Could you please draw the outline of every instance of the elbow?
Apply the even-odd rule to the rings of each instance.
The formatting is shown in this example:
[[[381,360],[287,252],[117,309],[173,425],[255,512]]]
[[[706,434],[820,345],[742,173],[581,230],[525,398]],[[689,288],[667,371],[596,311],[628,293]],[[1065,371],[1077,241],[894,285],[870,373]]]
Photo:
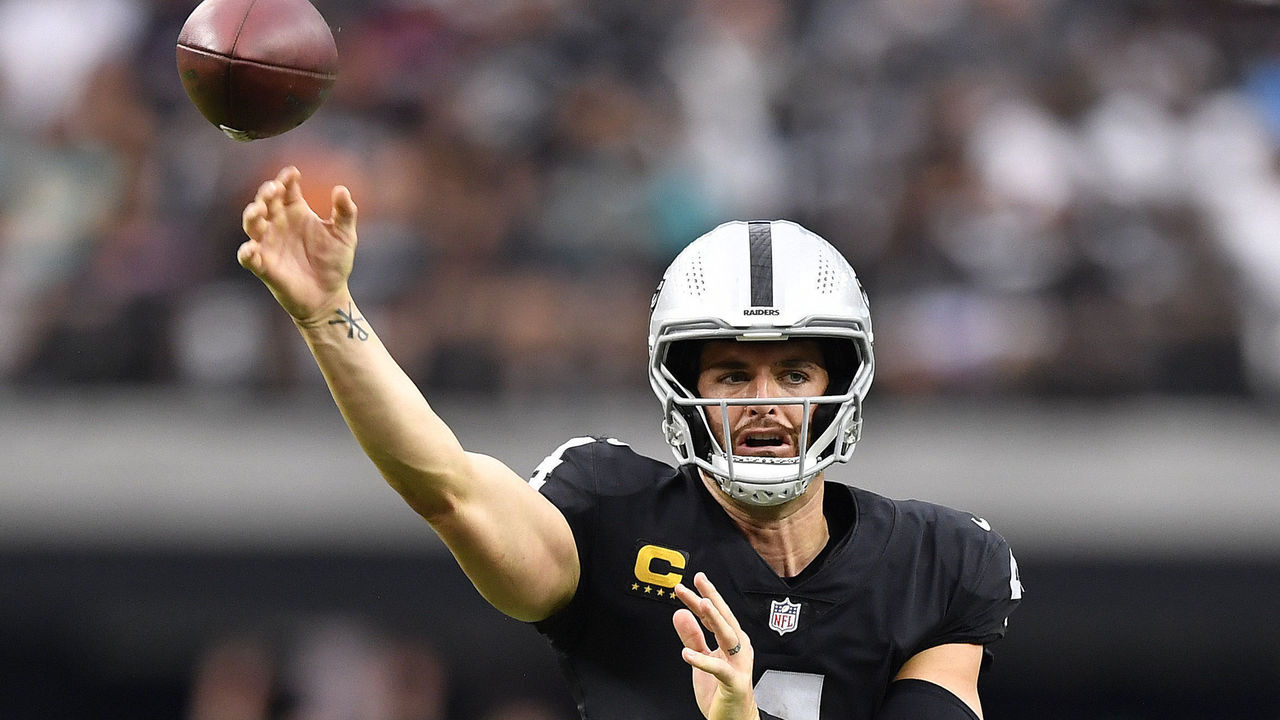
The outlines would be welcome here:
[[[390,487],[398,493],[407,505],[432,525],[457,513],[462,504],[461,490],[465,487],[466,472],[456,464],[447,467],[428,470],[398,463],[387,465],[376,463],[384,479]]]
[[[425,493],[418,492],[413,489],[404,489],[397,487],[395,488],[407,505],[432,526],[437,527],[458,513],[461,504],[454,495],[439,492]]]

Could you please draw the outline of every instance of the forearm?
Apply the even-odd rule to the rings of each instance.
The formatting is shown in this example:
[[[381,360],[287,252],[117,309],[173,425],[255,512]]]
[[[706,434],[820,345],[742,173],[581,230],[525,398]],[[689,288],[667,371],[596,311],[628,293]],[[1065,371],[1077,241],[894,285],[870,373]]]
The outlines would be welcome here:
[[[298,324],[350,429],[387,482],[429,523],[445,543],[475,586],[497,609],[521,620],[541,620],[564,603],[577,583],[577,556],[569,526],[557,510],[498,459],[464,451],[458,440],[387,351],[354,304],[334,309],[331,319]]]
[[[399,367],[354,303],[348,299],[317,319],[297,326],[309,347],[337,405],[351,431],[387,482],[420,514],[429,519],[449,508],[465,488],[467,457],[452,431],[436,414],[408,375]]]
[[[475,585],[499,609],[521,619],[541,619],[568,600],[577,585],[578,567],[574,539],[566,520],[550,502],[504,464],[494,458],[464,451],[457,439],[388,352],[350,297],[346,282],[352,269],[356,244],[356,206],[345,186],[336,186],[331,193],[333,210],[327,221],[314,214],[302,196],[297,168],[287,166],[272,180],[265,182],[241,216],[247,239],[237,251],[238,261],[262,280],[293,319],[312,352],[337,405],[358,442],[386,480],[436,530]]]

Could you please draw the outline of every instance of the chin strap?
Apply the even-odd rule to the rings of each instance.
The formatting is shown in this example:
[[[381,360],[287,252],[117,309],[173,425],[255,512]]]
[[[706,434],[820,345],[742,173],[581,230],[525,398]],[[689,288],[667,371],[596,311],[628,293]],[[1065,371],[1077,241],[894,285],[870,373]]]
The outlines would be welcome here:
[[[731,497],[746,503],[759,506],[772,506],[781,504],[801,495],[807,490],[812,478],[765,485],[739,481],[730,481],[726,478],[716,476],[718,486]]]

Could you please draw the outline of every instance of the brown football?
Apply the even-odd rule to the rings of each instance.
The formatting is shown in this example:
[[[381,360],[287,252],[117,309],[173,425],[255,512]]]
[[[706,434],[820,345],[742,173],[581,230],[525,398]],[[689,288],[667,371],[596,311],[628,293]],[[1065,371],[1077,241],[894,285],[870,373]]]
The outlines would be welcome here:
[[[307,0],[204,0],[188,17],[177,39],[177,65],[181,81],[190,99],[205,118],[236,140],[246,141],[275,136],[299,126],[324,103],[337,78],[338,54],[332,33],[319,11]]]

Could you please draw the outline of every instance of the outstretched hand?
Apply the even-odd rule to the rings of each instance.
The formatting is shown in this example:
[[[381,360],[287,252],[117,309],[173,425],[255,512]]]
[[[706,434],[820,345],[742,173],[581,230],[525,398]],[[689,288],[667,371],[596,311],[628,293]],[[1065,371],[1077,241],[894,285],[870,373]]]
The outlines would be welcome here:
[[[710,720],[759,720],[758,710],[755,703],[752,682],[754,654],[750,641],[727,604],[704,573],[697,573],[694,579],[698,594],[681,584],[674,591],[687,608],[678,610],[673,617],[673,624],[684,645],[681,656],[692,668],[693,687],[700,710]],[[714,634],[717,645],[715,650],[710,649],[703,631],[704,626]]]
[[[261,185],[254,200],[245,209],[242,216],[242,226],[249,239],[239,247],[237,258],[240,264],[261,279],[288,313],[300,324],[314,323],[323,315],[332,312],[333,306],[347,303],[347,280],[352,270],[357,239],[356,232],[357,209],[346,186],[335,186],[332,191],[332,210],[329,219],[321,219],[302,197],[299,169],[291,166],[281,170],[277,176]]]

